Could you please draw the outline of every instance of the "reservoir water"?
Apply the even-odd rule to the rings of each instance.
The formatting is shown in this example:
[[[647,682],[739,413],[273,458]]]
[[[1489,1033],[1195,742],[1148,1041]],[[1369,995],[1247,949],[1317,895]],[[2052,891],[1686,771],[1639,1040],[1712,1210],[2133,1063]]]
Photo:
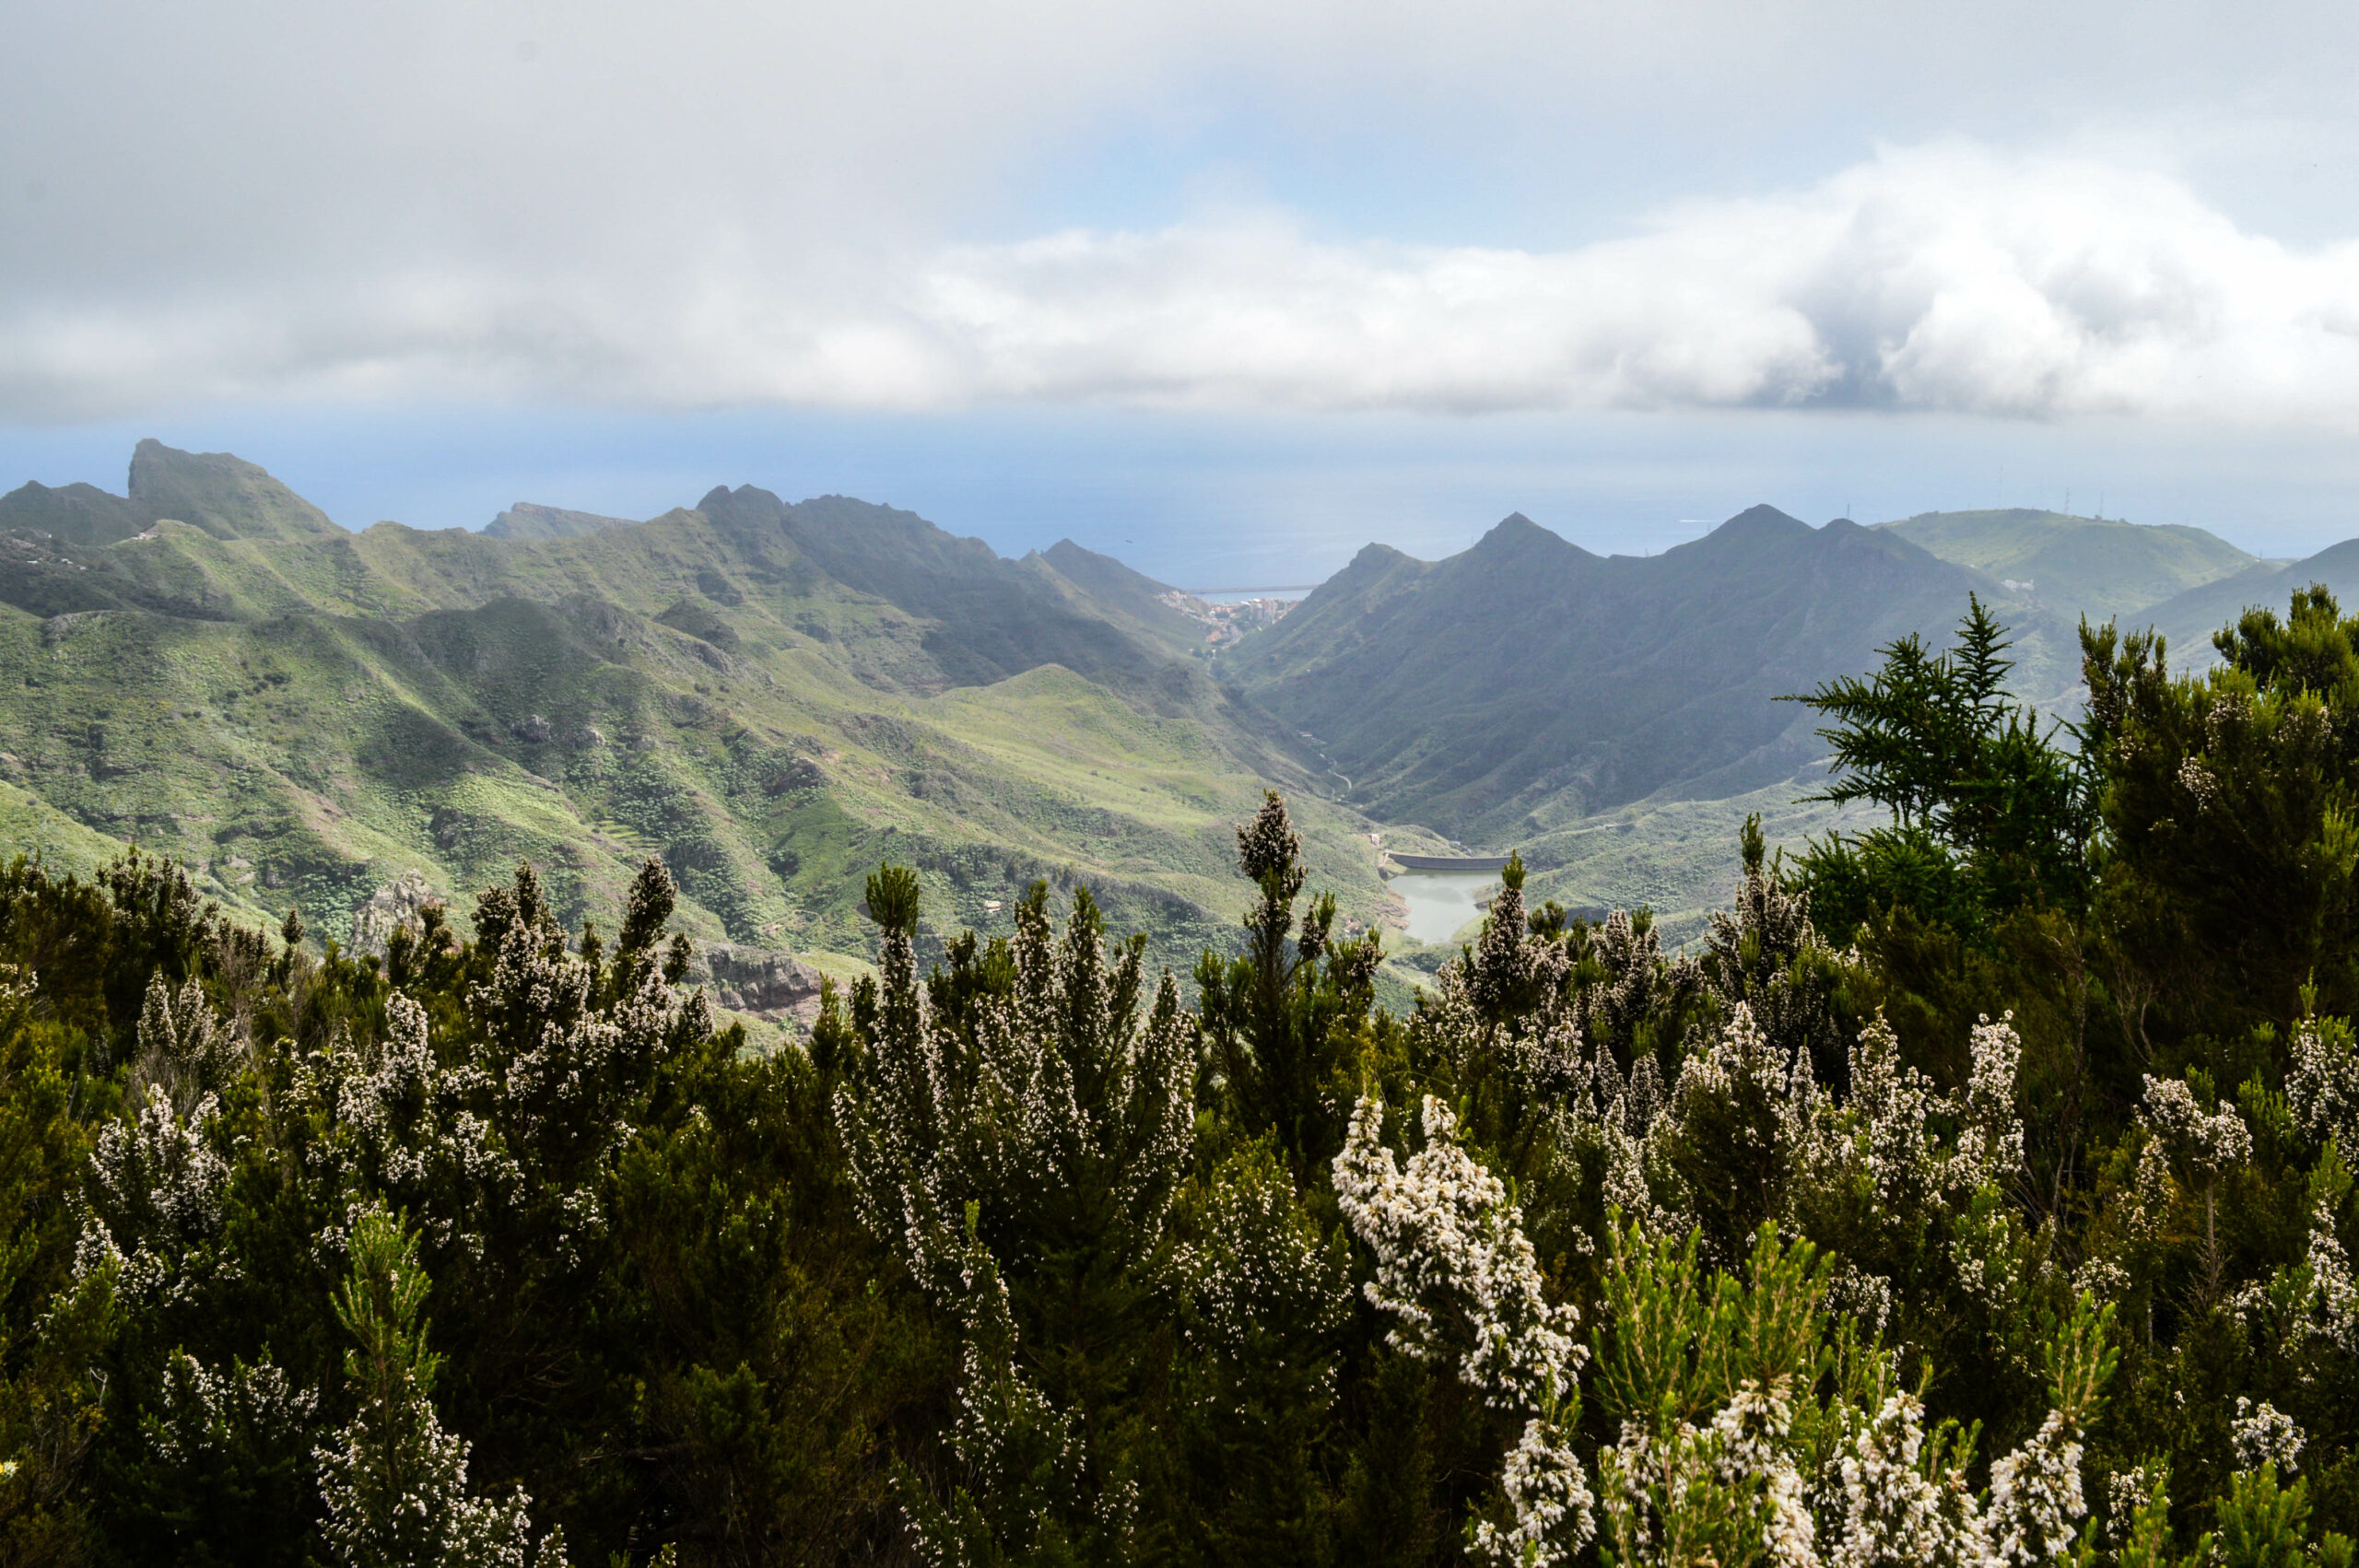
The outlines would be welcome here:
[[[1457,873],[1409,872],[1391,878],[1387,887],[1403,898],[1408,905],[1407,933],[1423,943],[1448,942],[1461,928],[1482,915],[1475,900],[1488,898],[1499,886],[1496,872]]]

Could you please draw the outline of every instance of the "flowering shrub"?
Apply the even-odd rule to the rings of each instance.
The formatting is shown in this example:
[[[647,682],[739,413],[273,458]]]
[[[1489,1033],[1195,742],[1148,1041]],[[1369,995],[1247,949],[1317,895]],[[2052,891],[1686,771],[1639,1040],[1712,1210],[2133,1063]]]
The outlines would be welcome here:
[[[1564,872],[1511,858],[1480,938],[1407,993],[1379,941],[1313,884],[1302,834],[1273,794],[1238,826],[1240,925],[1184,979],[1154,976],[1079,888],[1060,919],[1037,886],[1001,941],[926,927],[928,880],[980,875],[968,862],[882,867],[866,885],[876,972],[824,998],[805,1037],[760,1049],[694,991],[667,872],[641,867],[610,940],[526,867],[459,915],[419,902],[354,956],[232,927],[178,868],[131,856],[89,886],[22,864],[0,874],[0,1561],[346,1562],[1521,1563],[2178,1568],[2201,1562],[2351,1568],[2359,1314],[2347,1141],[2359,1128],[2359,629],[2315,596],[2232,629],[2217,673],[2173,679],[2152,639],[2090,632],[2083,729],[2060,731],[2002,700],[1996,623],[1833,693],[1854,795],[1895,807],[1898,825],[1778,860],[1749,824],[1731,903],[1683,954],[1641,909],[1583,920],[1541,895]]]

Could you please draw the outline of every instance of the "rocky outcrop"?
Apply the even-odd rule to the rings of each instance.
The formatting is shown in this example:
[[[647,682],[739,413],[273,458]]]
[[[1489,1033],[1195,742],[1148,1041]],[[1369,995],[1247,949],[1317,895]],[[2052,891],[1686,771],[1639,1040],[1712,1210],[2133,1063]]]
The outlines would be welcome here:
[[[763,786],[766,795],[776,796],[792,790],[814,787],[825,782],[825,775],[816,763],[807,758],[797,757],[785,762],[771,770],[764,780]]]
[[[419,913],[429,905],[440,905],[446,901],[430,888],[420,872],[414,869],[403,872],[393,882],[382,887],[354,909],[350,950],[354,956],[371,955],[383,958],[392,932],[404,925],[417,929]]]
[[[821,978],[818,971],[788,954],[722,943],[698,945],[690,977],[709,984],[714,1001],[732,1011],[777,1017],[791,1016],[805,1025],[816,1018]]]

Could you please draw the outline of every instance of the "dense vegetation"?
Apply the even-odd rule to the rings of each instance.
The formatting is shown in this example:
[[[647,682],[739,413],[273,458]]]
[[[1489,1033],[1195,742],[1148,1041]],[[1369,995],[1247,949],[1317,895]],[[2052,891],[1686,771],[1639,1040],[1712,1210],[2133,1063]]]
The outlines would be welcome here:
[[[0,1556],[21,1562],[1367,1562],[2349,1564],[2359,1515],[2359,1290],[2350,1265],[2359,1000],[2357,621],[2319,590],[2222,633],[2216,671],[2174,677],[2154,638],[2085,630],[2086,721],[2039,728],[2004,695],[2005,637],[1978,604],[1948,652],[1896,644],[1876,676],[1814,694],[1859,789],[1894,821],[1784,864],[1747,832],[1742,890],[1695,953],[1667,954],[1647,918],[1527,910],[1515,865],[1483,931],[1405,1020],[1373,1008],[1376,939],[1346,939],[1276,795],[1236,833],[1244,940],[1196,965],[1192,1011],[1083,893],[1020,899],[1009,935],[921,952],[923,882],[890,864],[864,879],[880,970],[827,1003],[806,1047],[756,1053],[692,989],[669,875],[646,862],[612,931],[564,929],[531,868],[478,898],[464,942],[431,907],[366,961],[228,920],[173,863],[126,857],[89,883],[19,861],[0,884]]]

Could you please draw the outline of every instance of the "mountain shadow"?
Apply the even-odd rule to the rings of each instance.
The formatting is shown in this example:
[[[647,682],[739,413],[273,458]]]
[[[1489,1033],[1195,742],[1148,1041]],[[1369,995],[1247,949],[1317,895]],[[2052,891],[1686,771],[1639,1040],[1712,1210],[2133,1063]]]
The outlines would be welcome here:
[[[1871,666],[1880,647],[1910,631],[1943,638],[1975,592],[1998,586],[1892,533],[1838,520],[1816,530],[1768,506],[1755,506],[1700,539],[1650,557],[1598,556],[1514,514],[1463,554],[1429,564],[1373,544],[1273,628],[1247,640],[1224,667],[1253,698],[1312,737],[1351,785],[1347,800],[1382,820],[1422,823],[1467,840],[1523,834],[1667,790],[1719,799],[1789,778],[1821,755],[1808,713],[1773,699]],[[2066,678],[2070,628],[2030,610],[2014,617],[2025,692],[2044,693]]]

